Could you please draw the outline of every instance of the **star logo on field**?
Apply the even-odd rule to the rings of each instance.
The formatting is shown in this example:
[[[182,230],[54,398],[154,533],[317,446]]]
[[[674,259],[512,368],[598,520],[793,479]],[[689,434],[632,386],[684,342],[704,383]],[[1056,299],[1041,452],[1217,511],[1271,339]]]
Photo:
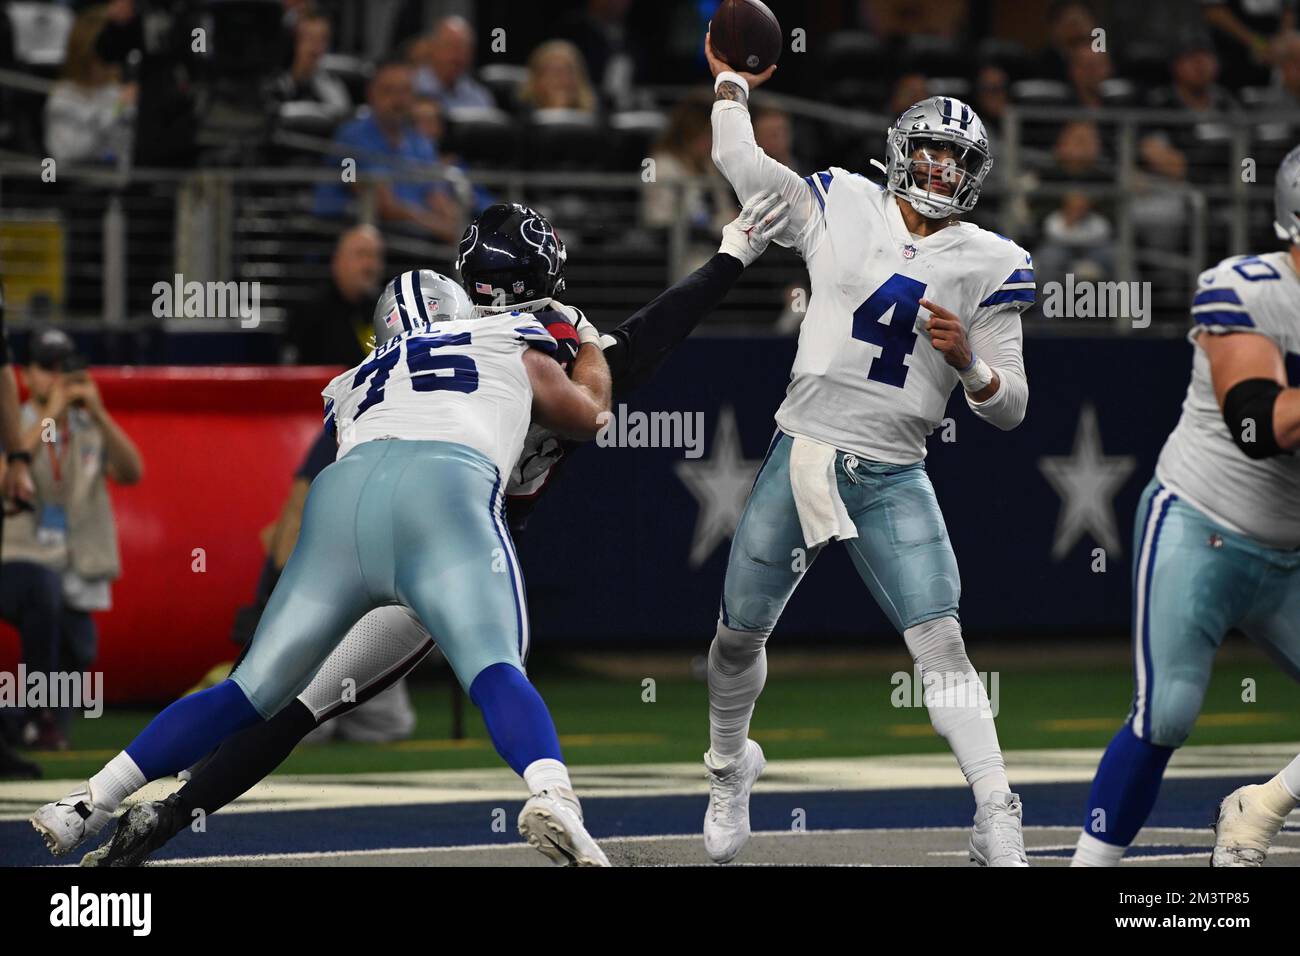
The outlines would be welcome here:
[[[1063,501],[1053,539],[1052,558],[1061,561],[1086,533],[1110,553],[1123,554],[1114,507],[1114,498],[1136,467],[1136,456],[1106,456],[1103,451],[1097,412],[1091,404],[1085,404],[1081,410],[1070,456],[1047,456],[1039,459],[1038,468]]]
[[[674,466],[675,473],[697,501],[698,509],[688,561],[691,568],[698,568],[709,558],[718,546],[732,537],[740,519],[761,460],[744,458],[734,408],[725,405],[719,413],[717,425],[710,443],[711,456],[694,461],[681,461]]]

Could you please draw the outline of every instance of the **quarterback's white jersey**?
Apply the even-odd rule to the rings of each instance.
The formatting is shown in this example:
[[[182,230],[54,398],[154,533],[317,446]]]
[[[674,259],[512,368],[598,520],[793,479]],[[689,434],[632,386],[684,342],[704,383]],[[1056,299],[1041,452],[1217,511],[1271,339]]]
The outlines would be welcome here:
[[[791,204],[790,226],[778,242],[798,250],[807,264],[812,287],[786,397],[775,418],[784,432],[815,439],[868,459],[905,465],[925,458],[925,439],[942,420],[950,394],[961,378],[930,343],[923,325],[930,314],[918,304],[924,297],[962,318],[972,350],[999,374],[1000,390],[985,403],[969,402],[976,414],[1006,429],[1022,419],[1028,394],[1023,365],[1020,313],[1035,300],[1031,257],[1016,243],[969,223],[958,222],[923,238],[910,233],[893,196],[866,178],[835,167],[802,179],[754,146],[748,112],[735,101],[719,101],[714,108],[714,159],[743,202],[765,190],[778,190]]]
[[[334,427],[339,438],[339,459],[360,443],[382,438],[457,442],[478,450],[493,461],[502,475],[509,475],[518,457],[531,416],[532,390],[521,356],[529,346],[553,352],[557,343],[531,314],[510,313],[483,318],[439,323],[399,335],[374,350],[363,363],[335,378],[323,391],[326,427]]]
[[[1158,480],[1217,523],[1269,546],[1290,549],[1300,547],[1300,456],[1284,454],[1261,460],[1250,459],[1235,445],[1215,396],[1209,360],[1202,349],[1194,346],[1193,370],[1179,421],[1161,451],[1156,470]],[[1266,336],[1283,354],[1289,386],[1300,386],[1300,283],[1287,252],[1229,258],[1201,274],[1191,310],[1194,325],[1188,336],[1193,341],[1205,334],[1251,333]]]

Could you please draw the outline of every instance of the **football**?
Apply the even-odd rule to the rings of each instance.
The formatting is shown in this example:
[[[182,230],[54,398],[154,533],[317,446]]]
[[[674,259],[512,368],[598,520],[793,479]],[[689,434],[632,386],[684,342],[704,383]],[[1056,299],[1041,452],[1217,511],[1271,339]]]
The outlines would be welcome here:
[[[734,70],[752,73],[761,73],[778,61],[782,45],[782,30],[773,12],[759,0],[723,0],[710,24],[711,43],[714,53]]]

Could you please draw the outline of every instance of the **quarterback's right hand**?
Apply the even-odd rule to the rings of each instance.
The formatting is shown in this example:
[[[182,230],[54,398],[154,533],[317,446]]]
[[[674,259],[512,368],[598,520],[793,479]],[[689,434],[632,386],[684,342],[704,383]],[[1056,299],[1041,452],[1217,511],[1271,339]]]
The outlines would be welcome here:
[[[723,228],[723,237],[719,251],[734,257],[747,267],[763,253],[771,241],[783,232],[789,220],[789,204],[777,192],[766,192],[752,197],[743,207],[738,217]]]

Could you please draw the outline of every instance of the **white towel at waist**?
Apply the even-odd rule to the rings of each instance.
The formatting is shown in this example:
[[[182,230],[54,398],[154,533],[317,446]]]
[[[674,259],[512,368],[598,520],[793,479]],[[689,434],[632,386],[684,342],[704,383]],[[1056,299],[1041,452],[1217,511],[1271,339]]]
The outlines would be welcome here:
[[[807,547],[814,548],[834,539],[843,540],[858,537],[857,529],[850,517],[839,493],[835,470],[837,451],[834,447],[809,438],[793,437],[789,462],[790,482],[802,531]]]

